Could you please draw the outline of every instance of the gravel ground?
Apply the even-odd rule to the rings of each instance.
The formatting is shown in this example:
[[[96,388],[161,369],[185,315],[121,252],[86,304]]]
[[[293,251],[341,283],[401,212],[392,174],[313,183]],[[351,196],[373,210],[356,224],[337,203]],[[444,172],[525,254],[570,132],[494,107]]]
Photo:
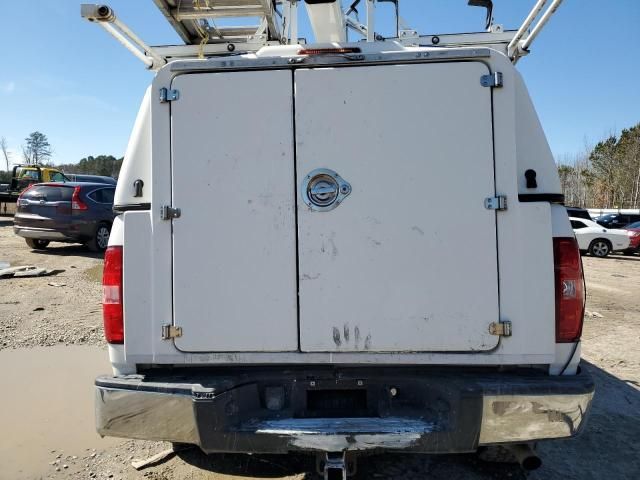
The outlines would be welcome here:
[[[89,345],[105,345],[102,329],[101,308],[101,287],[99,283],[102,273],[102,255],[89,252],[84,246],[53,243],[51,248],[44,251],[31,250],[21,238],[14,235],[12,229],[12,221],[6,217],[0,217],[0,262],[10,262],[11,266],[30,265],[65,271],[52,276],[14,279],[0,279],[0,349],[42,346],[82,344]]]
[[[539,451],[544,463],[541,469],[526,475],[516,465],[484,463],[474,455],[420,456],[404,455],[387,455],[361,458],[357,478],[418,479],[598,479],[602,478],[617,479],[636,478],[640,467],[640,348],[640,257],[616,256],[605,259],[584,258],[588,292],[587,311],[583,339],[584,367],[592,373],[598,385],[594,405],[586,430],[576,439],[539,444]],[[92,345],[99,351],[104,350],[100,308],[101,259],[81,246],[55,244],[44,253],[31,251],[22,240],[13,235],[10,219],[0,216],[0,260],[16,265],[29,264],[66,270],[57,276],[26,279],[0,279],[0,350],[6,350],[57,345]],[[131,467],[131,460],[147,458],[170,447],[167,443],[116,440],[104,448],[84,448],[63,452],[54,440],[44,455],[33,454],[33,459],[20,475],[0,478],[41,478],[74,479],[80,478],[149,479],[158,480],[184,478],[199,480],[245,478],[270,478],[313,479],[313,458],[304,457],[221,455],[205,456],[196,449],[185,450],[169,460],[138,472]],[[74,429],[73,412],[66,412],[69,417],[69,435]]]

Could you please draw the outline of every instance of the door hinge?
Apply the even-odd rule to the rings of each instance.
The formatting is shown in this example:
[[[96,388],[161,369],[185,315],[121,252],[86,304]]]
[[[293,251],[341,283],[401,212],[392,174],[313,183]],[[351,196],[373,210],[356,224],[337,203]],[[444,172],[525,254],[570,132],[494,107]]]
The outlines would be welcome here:
[[[495,210],[507,210],[507,196],[495,196],[493,197],[489,197],[484,199],[484,205],[486,209]]]
[[[480,84],[484,87],[488,87],[499,88],[503,86],[503,74],[500,72],[494,72],[494,73],[481,76]]]
[[[178,327],[173,325],[163,325],[162,328],[162,338],[163,340],[167,340],[175,338],[183,336],[182,335],[182,327]]]
[[[181,217],[181,209],[179,208],[174,208],[166,205],[161,207],[161,219],[164,220],[170,220]]]
[[[175,89],[169,89],[164,87],[159,89],[159,97],[160,103],[164,103],[178,100],[179,98],[179,91]]]
[[[489,325],[489,332],[491,335],[502,336],[508,337],[512,335],[512,323],[509,321],[502,321],[498,322],[494,322]]]

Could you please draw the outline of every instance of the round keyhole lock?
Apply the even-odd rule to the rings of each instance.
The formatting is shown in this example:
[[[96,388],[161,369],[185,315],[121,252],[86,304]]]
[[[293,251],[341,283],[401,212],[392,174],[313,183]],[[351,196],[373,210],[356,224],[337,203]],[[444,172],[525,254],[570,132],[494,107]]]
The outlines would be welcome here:
[[[301,193],[304,201],[311,210],[318,211],[329,211],[337,207],[351,192],[351,185],[343,179],[335,171],[327,169],[316,169],[308,174],[304,179],[301,187]]]

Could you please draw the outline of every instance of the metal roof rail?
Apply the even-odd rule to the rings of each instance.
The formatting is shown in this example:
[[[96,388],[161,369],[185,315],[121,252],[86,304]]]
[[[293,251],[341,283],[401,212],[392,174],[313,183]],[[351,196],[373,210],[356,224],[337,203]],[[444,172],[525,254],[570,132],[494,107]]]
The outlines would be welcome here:
[[[157,54],[154,50],[143,41],[125,24],[117,18],[113,9],[106,5],[81,4],[81,16],[89,21],[94,22],[101,26],[147,66],[150,69],[158,69],[166,63],[166,59]]]
[[[519,60],[519,58],[528,54],[530,46],[545,25],[546,25],[550,18],[556,11],[562,2],[562,0],[553,0],[548,8],[525,39],[525,34],[547,2],[547,0],[538,0],[510,43],[507,48],[507,54],[514,64]]]
[[[81,4],[81,16],[89,21],[97,23],[121,43],[150,69],[157,70],[173,58],[186,57],[203,57],[207,55],[216,55],[233,52],[254,52],[264,46],[291,43],[298,43],[297,14],[297,5],[300,0],[153,0],[186,45],[180,45],[151,47],[139,38],[130,28],[117,18],[112,8],[107,5]],[[259,21],[256,25],[228,25],[231,19],[237,20],[250,19]],[[221,20],[218,25],[215,20]]]

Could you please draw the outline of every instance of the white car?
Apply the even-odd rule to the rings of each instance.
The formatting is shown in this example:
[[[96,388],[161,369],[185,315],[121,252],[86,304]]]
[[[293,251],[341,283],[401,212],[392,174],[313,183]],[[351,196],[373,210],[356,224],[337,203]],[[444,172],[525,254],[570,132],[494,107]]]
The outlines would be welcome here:
[[[608,229],[600,225],[593,221],[575,217],[571,217],[570,220],[578,243],[579,249],[583,252],[589,252],[592,256],[603,258],[613,251],[624,250],[628,248],[630,241],[626,230],[618,229]]]

